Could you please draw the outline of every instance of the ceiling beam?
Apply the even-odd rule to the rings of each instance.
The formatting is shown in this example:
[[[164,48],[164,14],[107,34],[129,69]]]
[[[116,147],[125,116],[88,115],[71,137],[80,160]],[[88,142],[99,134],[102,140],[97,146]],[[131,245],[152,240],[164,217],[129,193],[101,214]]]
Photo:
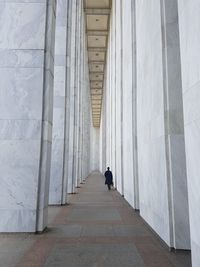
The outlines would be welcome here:
[[[110,10],[111,12],[110,8],[102,8],[104,9],[100,8],[85,8],[85,13],[88,15],[110,15]],[[100,1],[102,0],[98,0]]]
[[[106,35],[107,36],[108,35],[108,31],[102,30],[87,30],[86,32],[88,36],[105,36]]]

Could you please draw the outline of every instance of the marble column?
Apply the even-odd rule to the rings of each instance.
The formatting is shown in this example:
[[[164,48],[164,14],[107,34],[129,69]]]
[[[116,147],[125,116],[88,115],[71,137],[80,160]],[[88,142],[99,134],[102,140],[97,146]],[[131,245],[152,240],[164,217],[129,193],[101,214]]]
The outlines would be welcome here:
[[[180,51],[179,32],[178,11],[177,0],[167,1],[161,0],[161,12],[162,34],[163,56],[163,78],[164,100],[165,128],[165,143],[167,172],[168,188],[169,221],[170,227],[170,246],[179,249],[190,249],[189,211],[186,169],[185,146],[184,134],[183,111],[182,85]]]
[[[113,0],[112,5],[112,9],[111,16],[110,20],[112,21],[110,23],[111,29],[111,74],[112,72],[111,79],[111,90],[112,94],[111,99],[112,104],[111,107],[111,126],[112,130],[111,147],[112,145],[111,152],[111,168],[113,175],[113,180],[115,188],[117,186],[116,167],[116,26],[115,7],[115,3]]]
[[[137,131],[137,63],[136,65],[137,60],[136,47],[137,47],[136,32],[136,1],[134,0],[132,1],[131,2],[131,10],[132,14],[131,18],[132,28],[132,75],[133,79],[132,90],[132,114],[133,122],[132,126],[133,150],[133,170],[134,196],[134,208],[139,211],[139,188],[138,167],[138,156]]]
[[[200,1],[196,0],[190,1],[183,1],[179,0],[178,4],[180,32],[181,59],[182,67],[182,90],[183,96],[184,118],[185,141],[186,149],[187,177],[189,200],[190,229],[191,235],[192,263],[192,267],[200,267],[200,231],[199,227],[200,215],[200,171],[200,110],[200,57],[199,49],[200,39],[200,15],[199,17],[200,9]]]
[[[89,174],[90,164],[90,136],[91,108],[89,96],[90,94],[88,70],[88,62],[86,48],[85,25],[85,21],[83,5],[83,1],[70,1],[71,5],[70,14],[70,29],[68,29],[70,37],[68,48],[68,56],[67,75],[68,79],[67,84],[68,89],[67,92],[67,113],[66,124],[68,129],[66,141],[67,147],[67,165],[68,193],[76,193],[76,187],[78,187],[83,179]]]
[[[89,73],[88,64],[88,55],[86,50],[85,48],[84,50],[84,77],[82,91],[83,89],[82,96],[83,94],[82,105],[82,110],[83,130],[83,135],[82,156],[82,171],[83,179],[85,179],[89,174],[91,170],[90,166],[91,156],[90,152],[91,150],[91,141],[90,143],[91,137],[91,133],[90,129],[92,121],[91,118],[91,110],[90,89]],[[84,47],[86,48],[86,37],[84,33]]]
[[[17,1],[0,1],[0,88],[1,92],[0,101],[0,170],[1,174],[0,183],[0,232],[32,232],[41,231],[47,226],[47,213],[50,170],[52,130],[53,92],[53,79],[55,24],[55,15],[56,1],[26,1],[21,2]]]
[[[80,183],[79,169],[80,143],[80,137],[81,119],[80,115],[81,105],[81,90],[82,92],[81,81],[82,77],[81,76],[81,70],[82,60],[81,62],[82,56],[81,58],[82,50],[81,48],[82,44],[82,27],[83,23],[82,19],[84,14],[83,3],[83,1],[78,1],[77,4],[77,19],[76,24],[77,24],[76,45],[76,71],[75,92],[75,115],[74,146],[74,188],[79,187]]]
[[[110,110],[111,105],[110,90],[110,59],[109,61],[110,55],[110,47],[108,44],[107,56],[106,73],[104,85],[104,90],[106,105],[105,109],[106,121],[106,149],[105,153],[106,159],[106,167],[110,166],[111,164],[111,159],[110,155],[111,151],[111,141],[110,137],[111,131],[110,125],[111,127],[111,120],[110,115],[111,117]],[[109,43],[110,37],[109,35],[108,39],[108,43]]]
[[[83,150],[82,152],[83,146],[83,100],[84,74],[84,48],[85,50],[84,42],[85,22],[84,24],[83,6],[81,9],[81,19],[80,24],[81,22],[80,28],[81,26],[80,39],[81,39],[80,44],[80,64],[79,68],[80,74],[79,89],[80,87],[79,104],[79,127],[78,146],[78,166],[77,183],[78,185],[82,183],[85,177],[83,177],[82,168],[82,156]]]
[[[116,185],[118,190],[122,195],[123,193],[122,168],[123,163],[122,160],[122,130],[121,132],[122,124],[122,107],[121,103],[122,99],[121,95],[122,93],[122,44],[122,22],[121,17],[122,19],[121,10],[122,12],[121,5],[121,0],[115,0],[115,5],[116,27],[116,89],[116,141]]]
[[[106,76],[106,72],[105,70],[104,77],[104,84],[103,88],[104,88],[102,99],[102,106],[101,117],[100,134],[100,171],[104,174],[105,171],[107,166],[106,161],[106,130],[107,132],[106,125],[106,97],[105,92]]]
[[[91,125],[91,144],[90,151],[91,157],[90,161],[91,167],[91,172],[94,171],[99,171],[99,167],[100,153],[100,144],[99,140],[100,136],[100,129],[96,127],[93,127],[93,125]]]
[[[138,154],[138,174],[139,178],[140,208],[140,214],[144,219],[169,246],[170,244],[169,217],[167,173],[165,143],[165,127],[164,104],[163,75],[162,41],[161,20],[161,13],[160,0],[150,0],[148,1],[136,1],[136,19],[137,61],[137,120]]]
[[[179,27],[178,20],[177,1],[152,1],[145,2],[136,2],[137,56],[137,88],[138,154],[140,206],[141,215],[169,246],[178,249],[190,249],[190,242],[188,204],[186,170],[183,119],[182,94],[181,89],[182,85],[179,36]]]
[[[123,154],[122,161],[123,159],[123,169],[124,191],[124,196],[129,203],[135,208],[134,191],[134,179],[133,156],[133,93],[135,82],[133,74],[133,53],[136,51],[133,49],[132,36],[132,15],[133,17],[132,8],[132,0],[122,0],[122,27],[123,32],[122,47],[123,51],[122,66],[122,92],[123,108],[122,106],[123,114],[123,123],[122,127],[123,131],[123,140],[122,144]]]
[[[67,82],[67,44],[70,32],[68,30],[68,20],[70,8],[69,7],[69,0],[57,0],[56,23],[55,51],[54,81],[54,99],[53,122],[53,133],[52,150],[51,173],[50,181],[49,204],[54,205],[66,204],[67,198],[67,190],[66,186],[67,182],[67,177],[66,173],[67,171],[65,163],[67,155],[66,154],[67,150],[65,146],[66,140],[66,135],[67,127],[66,123],[67,99],[67,89],[68,91]]]
[[[79,137],[80,141],[79,146],[80,153],[79,164],[79,182],[83,182],[88,175],[89,175],[90,159],[90,134],[89,130],[91,123],[91,114],[90,91],[89,77],[88,62],[88,54],[86,49],[86,45],[85,22],[85,18],[83,14],[84,11],[82,9],[82,21],[81,44],[81,72],[80,91],[81,89],[80,96],[80,121],[79,126],[80,130]]]
[[[74,129],[75,119],[75,97],[76,75],[76,48],[77,42],[76,44],[77,18],[77,0],[71,1],[71,20],[70,22],[71,26],[70,45],[69,58],[70,56],[69,65],[69,81],[70,79],[69,86],[68,104],[69,108],[68,113],[69,115],[67,123],[68,123],[68,193],[74,193],[75,191],[74,176],[74,133],[75,127]]]

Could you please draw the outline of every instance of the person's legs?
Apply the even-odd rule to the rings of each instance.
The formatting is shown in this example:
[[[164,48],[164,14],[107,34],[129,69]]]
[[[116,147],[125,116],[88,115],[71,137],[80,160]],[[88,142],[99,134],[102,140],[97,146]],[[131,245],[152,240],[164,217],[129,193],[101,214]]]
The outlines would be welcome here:
[[[110,184],[107,184],[108,188],[108,190],[111,190],[111,188]]]

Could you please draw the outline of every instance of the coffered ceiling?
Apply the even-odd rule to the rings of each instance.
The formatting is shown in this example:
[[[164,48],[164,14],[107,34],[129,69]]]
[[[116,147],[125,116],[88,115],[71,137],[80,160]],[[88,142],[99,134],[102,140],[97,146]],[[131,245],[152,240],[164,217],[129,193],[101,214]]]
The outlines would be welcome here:
[[[106,55],[107,48],[107,44],[109,25],[110,14],[111,4],[111,0],[84,0],[84,4],[86,19],[87,46],[88,47],[89,67],[90,87],[91,97],[92,111],[93,123],[94,127],[100,127],[100,122],[102,105],[103,87],[104,76]]]

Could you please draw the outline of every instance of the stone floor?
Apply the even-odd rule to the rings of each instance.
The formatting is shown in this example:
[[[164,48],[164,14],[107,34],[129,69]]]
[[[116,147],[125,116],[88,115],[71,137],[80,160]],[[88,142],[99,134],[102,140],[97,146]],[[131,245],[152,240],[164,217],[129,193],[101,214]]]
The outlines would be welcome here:
[[[103,267],[142,267],[146,266],[151,267],[191,267],[190,256],[189,252],[169,252],[162,242],[152,233],[140,217],[117,192],[113,190],[109,192],[104,184],[104,177],[97,173],[93,173],[87,180],[78,191],[78,194],[71,195],[69,201],[70,206],[56,207],[49,207],[49,225],[45,233],[38,235],[29,234],[5,235],[0,235],[0,267]]]

